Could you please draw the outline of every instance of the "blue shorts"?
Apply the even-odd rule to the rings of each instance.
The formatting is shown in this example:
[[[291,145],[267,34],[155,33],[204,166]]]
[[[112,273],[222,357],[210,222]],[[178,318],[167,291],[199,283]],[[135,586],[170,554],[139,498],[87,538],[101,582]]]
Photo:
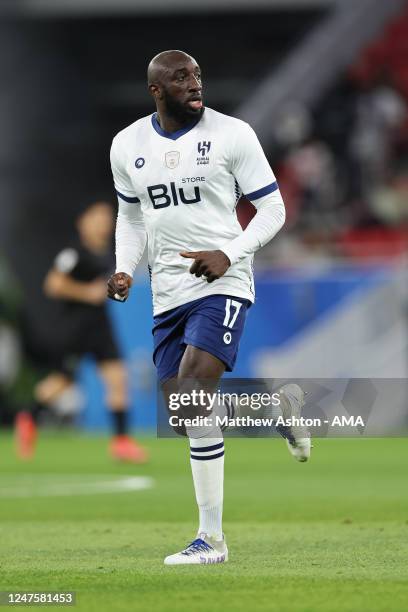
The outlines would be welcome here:
[[[247,309],[251,304],[250,300],[223,295],[212,295],[187,303],[154,317],[153,337],[154,343],[153,361],[157,369],[159,380],[163,382],[177,374],[181,360],[187,345],[191,345],[212,354],[224,363],[227,371],[232,371],[236,361],[240,340],[244,327]]]

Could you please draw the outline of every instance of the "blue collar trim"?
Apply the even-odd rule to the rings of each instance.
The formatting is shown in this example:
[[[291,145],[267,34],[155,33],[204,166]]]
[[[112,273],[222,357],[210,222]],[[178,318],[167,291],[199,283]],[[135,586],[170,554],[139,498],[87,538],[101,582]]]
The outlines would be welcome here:
[[[153,127],[157,133],[161,136],[172,140],[176,140],[180,137],[187,133],[195,127],[199,122],[204,114],[201,114],[199,118],[192,123],[189,124],[185,127],[181,129],[174,132],[168,132],[162,129],[158,121],[157,117],[157,113],[154,113],[151,118],[151,122]]]

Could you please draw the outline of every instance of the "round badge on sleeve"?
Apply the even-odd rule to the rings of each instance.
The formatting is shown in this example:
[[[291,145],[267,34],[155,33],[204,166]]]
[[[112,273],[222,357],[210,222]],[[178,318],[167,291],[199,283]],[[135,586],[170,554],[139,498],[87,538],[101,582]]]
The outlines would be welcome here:
[[[135,167],[138,169],[142,168],[145,164],[145,159],[142,157],[140,157],[136,159],[135,163]]]

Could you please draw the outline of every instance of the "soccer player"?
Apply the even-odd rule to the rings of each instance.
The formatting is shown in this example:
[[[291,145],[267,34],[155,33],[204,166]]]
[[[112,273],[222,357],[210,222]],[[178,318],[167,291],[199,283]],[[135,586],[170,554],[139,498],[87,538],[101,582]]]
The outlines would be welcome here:
[[[148,67],[148,87],[156,105],[156,112],[135,122],[117,134],[111,147],[111,165],[119,203],[116,231],[116,272],[108,282],[108,296],[114,299],[126,299],[132,283],[132,275],[143,253],[147,238],[154,311],[154,362],[165,393],[174,388],[192,390],[200,380],[202,385],[214,389],[223,373],[233,370],[247,310],[254,301],[252,266],[253,254],[277,233],[284,224],[285,210],[276,180],[255,134],[248,124],[203,106],[201,69],[193,57],[181,51],[165,51],[153,58]],[[197,503],[199,508],[199,525],[197,537],[186,549],[165,558],[165,564],[219,563],[228,560],[228,551],[222,529],[224,443],[220,427],[186,427],[185,432],[190,439],[191,465]],[[258,212],[243,232],[238,222],[234,208],[242,192],[255,206]],[[294,394],[287,393],[288,403],[298,410],[302,399],[296,384]]]
[[[19,453],[22,458],[29,458],[33,453],[36,436],[35,417],[41,407],[52,407],[72,400],[74,388],[73,380],[78,360],[88,353],[96,360],[97,368],[106,388],[106,400],[112,416],[113,435],[109,449],[113,459],[143,464],[147,458],[147,452],[133,439],[129,436],[127,419],[128,409],[126,371],[115,340],[106,308],[106,280],[112,269],[111,239],[114,226],[113,206],[108,202],[96,201],[85,209],[77,219],[78,239],[70,246],[59,253],[45,279],[44,290],[49,297],[57,301],[59,325],[55,331],[52,348],[48,352],[48,373],[34,389],[35,407],[31,414],[23,413],[18,416],[16,425]]]

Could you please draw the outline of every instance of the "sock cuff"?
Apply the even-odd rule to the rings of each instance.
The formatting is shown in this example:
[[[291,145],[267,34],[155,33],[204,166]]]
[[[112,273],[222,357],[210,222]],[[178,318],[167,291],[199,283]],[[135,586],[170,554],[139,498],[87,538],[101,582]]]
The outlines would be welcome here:
[[[190,457],[195,460],[202,461],[206,461],[216,459],[222,457],[224,454],[224,442],[222,438],[220,439],[200,439],[200,443],[205,442],[208,444],[206,445],[197,445],[197,440],[193,439],[190,440]]]
[[[196,438],[192,438],[194,437],[189,438],[190,448],[194,448],[198,449],[202,448],[204,451],[205,447],[208,447],[213,446],[223,442],[223,437],[219,436],[221,437],[214,437]]]

